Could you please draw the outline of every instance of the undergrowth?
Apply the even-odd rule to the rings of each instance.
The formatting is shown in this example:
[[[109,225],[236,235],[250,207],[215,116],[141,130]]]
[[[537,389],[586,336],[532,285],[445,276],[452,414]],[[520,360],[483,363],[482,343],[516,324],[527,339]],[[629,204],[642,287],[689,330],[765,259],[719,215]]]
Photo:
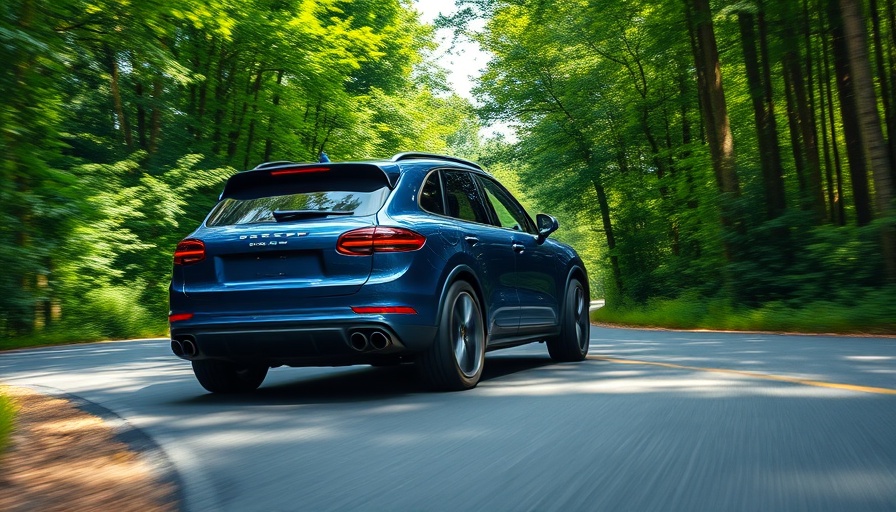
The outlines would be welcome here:
[[[10,436],[12,432],[15,413],[15,406],[10,398],[0,393],[0,458],[5,451],[8,445]],[[0,463],[2,463],[2,459],[0,459]]]
[[[896,290],[879,290],[857,297],[842,297],[798,303],[790,302],[771,302],[751,308],[739,307],[724,299],[705,299],[689,296],[663,300],[652,300],[642,305],[608,305],[593,312],[591,317],[594,322],[641,327],[720,330],[850,334],[896,334]]]

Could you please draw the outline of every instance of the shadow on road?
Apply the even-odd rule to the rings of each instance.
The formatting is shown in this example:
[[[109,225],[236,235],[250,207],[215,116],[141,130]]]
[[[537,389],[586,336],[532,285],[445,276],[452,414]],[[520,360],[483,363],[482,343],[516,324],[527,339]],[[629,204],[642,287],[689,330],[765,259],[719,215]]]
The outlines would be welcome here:
[[[383,367],[358,367],[339,372],[302,378],[302,368],[273,369],[272,372],[294,372],[296,380],[263,385],[254,393],[231,395],[221,395],[206,393],[197,388],[197,395],[171,401],[171,405],[188,405],[255,404],[260,405],[289,404],[353,403],[379,400],[431,392],[419,379],[414,364]],[[553,360],[544,356],[500,356],[487,357],[481,383],[552,364]]]

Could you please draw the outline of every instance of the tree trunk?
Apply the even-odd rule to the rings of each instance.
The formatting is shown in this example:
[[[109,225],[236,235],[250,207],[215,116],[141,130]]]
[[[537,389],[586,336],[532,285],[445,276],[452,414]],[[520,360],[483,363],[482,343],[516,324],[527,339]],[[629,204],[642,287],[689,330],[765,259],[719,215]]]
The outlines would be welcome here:
[[[113,104],[120,130],[122,134],[124,142],[128,148],[133,148],[133,139],[129,123],[124,111],[123,105],[120,92],[120,83],[119,70],[116,58],[113,52],[107,47],[105,48],[107,65],[110,72],[110,91],[112,96]]]
[[[878,79],[880,86],[885,122],[887,127],[888,151],[891,164],[896,163],[896,114],[893,110],[894,104],[891,87],[885,62],[885,52],[877,0],[869,0],[873,34],[874,53]],[[894,173],[891,179],[896,181],[896,168],[893,168]]]
[[[875,187],[875,211],[879,217],[888,217],[896,213],[893,201],[895,196],[894,189],[893,170],[886,144],[884,140],[871,71],[870,61],[867,49],[864,23],[861,10],[861,5],[854,0],[838,0],[843,22],[843,27],[849,58],[849,66],[854,80],[861,135],[864,149],[870,160]],[[896,283],[896,225],[890,219],[882,228],[883,255],[887,280]]]
[[[269,118],[267,130],[267,135],[265,143],[265,147],[263,160],[266,162],[271,161],[271,157],[273,142],[273,134],[275,119],[280,102],[279,88],[282,84],[284,74],[284,70],[280,69],[277,73],[275,92],[274,91],[272,102],[274,107]]]
[[[148,150],[148,144],[145,101],[143,90],[143,86],[141,82],[137,82],[135,87],[137,114],[137,138],[140,150]]]
[[[250,117],[247,135],[246,148],[244,157],[243,168],[248,170],[253,146],[254,144],[256,120],[258,111],[258,100],[262,82],[263,72],[261,68],[257,71],[253,86],[253,90],[252,111]]]
[[[702,109],[704,121],[707,127],[707,140],[712,157],[714,170],[720,191],[724,194],[739,195],[739,185],[736,173],[733,140],[721,76],[720,63],[708,0],[690,0],[694,19],[694,25],[697,43],[697,52],[695,62],[698,72],[698,86],[704,100]]]
[[[834,122],[834,112],[835,106],[833,105],[830,81],[830,65],[827,49],[828,33],[822,19],[820,29],[820,42],[821,50],[818,63],[819,75],[818,86],[821,129],[822,152],[824,156],[825,172],[829,210],[829,219],[832,224],[839,226],[845,225],[841,181],[840,160],[836,134],[836,126]],[[830,121],[831,130],[827,129]]]
[[[698,84],[702,115],[706,128],[706,134],[717,184],[721,193],[721,222],[725,230],[733,229],[737,225],[732,208],[732,200],[740,195],[738,178],[736,173],[733,141],[722,82],[719,58],[710,9],[708,0],[686,0],[686,14],[689,19],[689,27],[695,35],[694,55],[697,72]],[[726,260],[731,261],[738,258],[737,252],[729,241],[722,240]]]
[[[614,232],[611,220],[608,201],[605,189],[600,181],[599,177],[593,176],[592,181],[598,200],[598,204],[601,214],[602,224],[607,241],[608,251],[610,255],[611,269],[613,275],[614,285],[619,297],[622,297],[624,289],[618,257],[615,253],[616,244]]]
[[[771,102],[765,102],[765,88],[762,80],[760,63],[756,47],[755,17],[750,13],[741,11],[738,15],[742,46],[744,54],[746,75],[753,108],[759,148],[766,208],[766,219],[778,218],[785,210],[786,204],[777,133],[777,127]]]
[[[149,149],[150,154],[154,153],[158,150],[159,137],[161,130],[161,116],[163,103],[161,98],[163,87],[161,78],[158,77],[153,80],[152,106]]]
[[[823,193],[819,158],[813,118],[809,105],[799,57],[795,50],[786,53],[784,57],[784,64],[785,82],[788,94],[788,113],[791,121],[790,126],[794,145],[793,149],[800,180],[801,202],[806,210],[814,213],[815,220],[819,222],[823,221],[826,215]]]
[[[228,56],[226,47],[222,44],[219,54],[219,59],[216,76],[214,106],[215,110],[213,125],[214,126],[212,138],[212,152],[217,155],[220,154],[222,141],[224,136],[224,120],[226,116],[226,103],[234,84],[238,59],[234,56]],[[229,61],[229,68],[225,68]]]
[[[864,154],[853,84],[853,79],[849,66],[849,53],[847,49],[842,18],[836,1],[829,1],[828,6],[828,14],[830,25],[834,62],[844,136],[855,208],[857,225],[864,226],[871,222],[872,218],[871,198],[867,174],[867,165]]]

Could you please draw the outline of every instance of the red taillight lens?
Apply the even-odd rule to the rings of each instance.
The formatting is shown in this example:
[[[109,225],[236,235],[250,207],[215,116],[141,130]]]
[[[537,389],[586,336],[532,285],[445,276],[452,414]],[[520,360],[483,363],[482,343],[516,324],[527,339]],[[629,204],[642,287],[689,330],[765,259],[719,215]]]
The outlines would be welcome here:
[[[205,260],[205,245],[201,240],[193,239],[185,239],[177,245],[174,255],[174,265],[187,265],[196,263]]]
[[[180,313],[176,314],[169,314],[169,322],[173,323],[174,322],[184,321],[192,319],[194,315],[193,313]]]
[[[357,229],[342,234],[337,241],[337,252],[347,255],[369,255],[375,252],[406,252],[418,250],[424,246],[426,239],[423,235],[404,228],[382,227],[377,226]]]
[[[413,308],[405,306],[374,306],[366,307],[356,306],[351,308],[354,313],[361,314],[418,314]]]
[[[327,167],[307,167],[305,168],[291,168],[279,169],[271,171],[270,174],[272,176],[277,176],[295,174],[304,174],[324,172],[328,172],[330,169]]]

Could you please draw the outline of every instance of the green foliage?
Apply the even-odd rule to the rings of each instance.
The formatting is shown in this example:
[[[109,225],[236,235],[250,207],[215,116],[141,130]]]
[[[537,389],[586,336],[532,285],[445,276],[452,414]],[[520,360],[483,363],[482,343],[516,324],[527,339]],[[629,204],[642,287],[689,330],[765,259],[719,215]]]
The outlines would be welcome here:
[[[0,6],[0,56],[6,64],[0,71],[0,253],[7,271],[0,275],[0,337],[5,348],[36,343],[164,334],[172,253],[177,243],[203,221],[230,174],[268,160],[312,161],[324,150],[335,160],[380,157],[407,150],[446,151],[452,134],[477,122],[468,101],[447,94],[444,73],[427,58],[434,45],[432,28],[420,23],[411,3],[401,0],[299,0],[271,1],[189,0],[177,3],[64,0],[45,2],[14,0]]]
[[[727,299],[708,299],[692,293],[673,299],[650,299],[646,304],[610,305],[592,312],[591,317],[593,321],[600,323],[679,329],[700,329],[816,333],[863,334],[891,334],[896,331],[896,291],[889,289],[868,291],[861,295],[851,297],[849,301],[821,298],[800,303],[773,301],[754,307],[737,306]]]
[[[110,285],[91,290],[77,300],[63,306],[67,312],[67,316],[77,320],[75,325],[68,325],[76,334],[68,336],[71,341],[100,340],[159,336],[168,329],[164,312],[160,316],[157,305],[160,289],[151,290],[143,280],[133,280],[126,285]],[[151,303],[146,302],[147,298],[153,299]]]
[[[604,312],[639,323],[638,314],[661,326],[692,327],[784,328],[792,318],[811,331],[812,307],[826,312],[825,328],[861,330],[859,309],[877,307],[877,295],[893,288],[883,277],[886,234],[894,222],[884,214],[865,227],[861,222],[835,222],[833,197],[846,205],[847,220],[862,197],[850,196],[855,180],[867,180],[869,174],[854,173],[851,180],[841,177],[844,131],[838,120],[842,106],[827,102],[824,86],[836,91],[836,83],[819,62],[832,70],[835,47],[825,33],[834,22],[822,4],[730,4],[713,18],[739,185],[737,192],[721,193],[707,137],[706,117],[715,106],[698,95],[692,14],[682,2],[593,2],[489,1],[470,0],[456,17],[443,21],[473,38],[494,55],[476,89],[484,119],[513,122],[518,141],[499,152],[491,168],[513,168],[529,202],[549,211],[569,214],[596,251],[588,257],[590,275],[601,283],[609,306]],[[784,207],[771,207],[771,178],[766,169],[773,155],[759,143],[771,121],[776,122],[780,156],[771,172],[783,176]],[[753,95],[746,79],[749,63],[743,46],[743,21],[754,24],[756,52],[768,67],[756,71],[769,87]],[[774,118],[757,121],[754,97],[777,105]],[[485,30],[474,32],[470,23],[477,15],[486,18]],[[831,190],[825,199],[812,191],[825,186]],[[816,141],[808,138],[806,126],[816,126]],[[888,324],[877,317],[872,324],[884,330]],[[886,191],[886,180],[874,185]]]
[[[228,168],[200,169],[201,158],[195,155],[185,157],[157,177],[144,172],[139,163],[144,155],[136,154],[133,159],[110,164],[92,164],[75,167],[73,171],[84,183],[92,184],[83,200],[82,222],[72,229],[58,264],[58,291],[65,317],[81,318],[87,315],[98,327],[87,332],[103,337],[124,336],[132,326],[135,334],[140,326],[153,326],[155,335],[164,332],[164,322],[150,320],[166,318],[166,293],[173,249],[179,241],[200,223],[213,204],[226,179],[235,170]]]
[[[13,428],[16,409],[10,398],[0,393],[0,462],[9,443],[9,438],[12,432]]]
[[[648,304],[671,310],[668,318],[725,318],[775,326],[816,304],[836,328],[862,315],[840,315],[837,308],[876,308],[893,284],[880,279],[893,218],[883,201],[870,222],[854,220],[871,199],[861,197],[862,163],[835,160],[850,153],[842,120],[850,118],[845,105],[821,99],[828,81],[836,91],[836,80],[817,65],[837,50],[825,4],[730,4],[713,18],[741,189],[735,194],[720,194],[706,133],[706,101],[699,98],[686,2],[571,2],[462,0],[457,16],[440,22],[475,40],[494,55],[477,87],[477,106],[448,93],[444,73],[431,59],[433,28],[421,24],[408,0],[188,0],[176,3],[105,0],[11,1],[0,8],[0,255],[7,268],[0,278],[0,333],[7,344],[44,339],[67,340],[163,333],[172,248],[204,219],[229,175],[265,160],[314,161],[323,150],[335,160],[360,159],[413,150],[451,153],[483,162],[534,212],[545,211],[559,217],[561,228],[554,236],[576,247],[587,263],[593,296],[605,295],[611,310]],[[770,214],[768,178],[746,74],[751,65],[742,48],[741,14],[766,9],[769,91],[774,101],[786,206]],[[518,128],[514,140],[479,138],[482,121],[508,121]],[[819,161],[824,161],[830,196],[818,199]],[[833,108],[833,126],[816,126],[819,142],[800,129],[828,119]],[[480,33],[467,24],[479,15],[487,18]],[[885,179],[868,188],[878,194],[889,190]],[[841,220],[830,197],[846,205]],[[883,40],[891,40],[893,28],[884,24]],[[879,79],[893,74],[884,64]],[[849,180],[846,165],[858,169]]]

